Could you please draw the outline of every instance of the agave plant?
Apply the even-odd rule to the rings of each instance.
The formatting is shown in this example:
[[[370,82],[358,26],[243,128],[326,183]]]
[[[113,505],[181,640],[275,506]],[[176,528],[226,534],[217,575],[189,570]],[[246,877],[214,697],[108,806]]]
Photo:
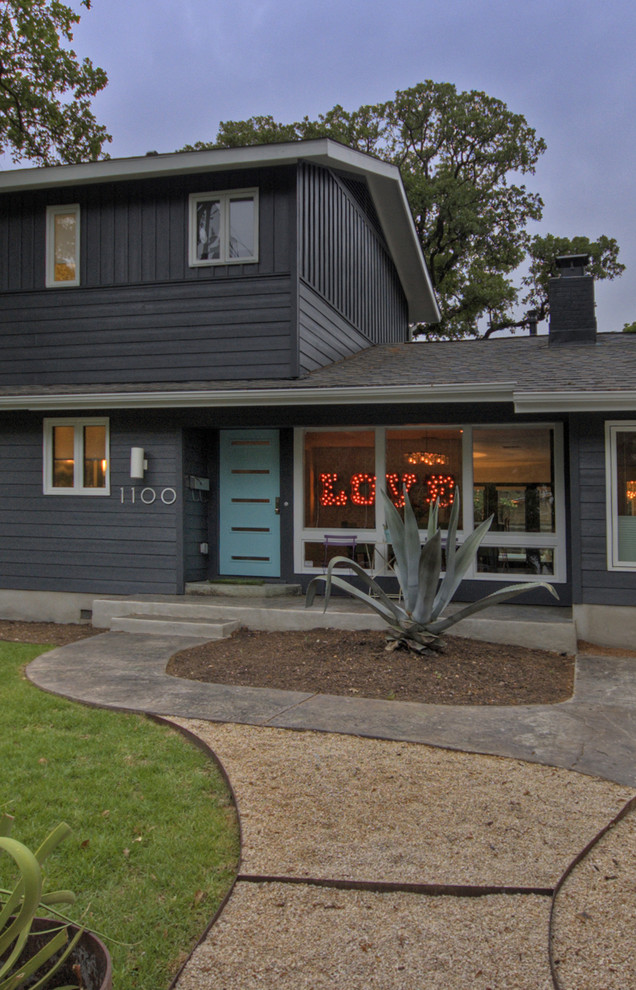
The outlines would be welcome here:
[[[24,951],[36,913],[60,914],[52,905],[74,903],[74,893],[65,890],[43,893],[42,864],[49,855],[72,830],[65,822],[57,826],[34,853],[22,843],[10,837],[13,819],[6,814],[0,820],[0,851],[8,854],[17,866],[20,876],[13,890],[0,890],[0,990],[18,990],[28,982],[29,990],[39,990],[50,985],[50,980],[66,960],[84,932],[80,929],[70,940],[67,926],[51,921],[51,937],[39,951],[25,960]],[[66,985],[58,990],[77,990],[77,986]],[[46,967],[44,974],[39,974]]]
[[[404,520],[384,490],[383,495],[389,537],[395,558],[394,569],[401,591],[401,602],[393,601],[375,580],[358,564],[347,557],[335,557],[329,563],[326,574],[318,576],[310,582],[306,595],[306,606],[312,605],[320,583],[325,586],[325,612],[328,606],[332,587],[337,587],[363,602],[386,621],[388,649],[405,646],[420,653],[440,648],[440,635],[455,623],[490,606],[507,600],[523,592],[540,587],[547,589],[554,597],[559,597],[551,584],[541,581],[520,583],[507,586],[448,615],[444,614],[457,589],[467,572],[492,522],[492,516],[480,524],[458,548],[456,541],[461,496],[457,489],[452,505],[447,533],[445,571],[442,576],[442,534],[438,524],[438,503],[430,508],[428,523],[427,540],[422,547],[417,521],[408,496],[405,491]],[[344,564],[358,576],[369,592],[362,590],[345,577],[333,572],[339,564]]]

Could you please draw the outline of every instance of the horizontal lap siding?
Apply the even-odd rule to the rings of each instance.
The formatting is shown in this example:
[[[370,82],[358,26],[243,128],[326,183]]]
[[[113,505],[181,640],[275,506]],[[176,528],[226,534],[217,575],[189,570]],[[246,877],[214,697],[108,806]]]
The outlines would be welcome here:
[[[607,522],[606,505],[604,417],[587,415],[572,415],[571,432],[573,454],[572,475],[572,499],[577,501],[572,510],[578,517],[578,526],[574,527],[576,534],[572,548],[572,566],[579,571],[581,603],[587,604],[636,605],[636,573],[609,571],[607,563]]]
[[[310,371],[340,360],[368,346],[366,338],[312,288],[301,281],[299,289],[300,360],[302,371]]]
[[[44,495],[42,491],[42,420],[41,416],[0,415],[0,588],[80,592],[100,594],[178,593],[180,566],[179,539],[183,492],[180,434],[178,430],[158,431],[122,416],[110,420],[111,492],[110,496]],[[130,481],[130,446],[144,446],[150,465],[143,482]],[[139,498],[143,487],[152,488],[158,494],[152,505],[144,505]],[[174,488],[178,496],[173,506],[162,503],[160,493],[166,488]],[[130,498],[132,486],[137,490],[134,504]],[[120,495],[124,487],[124,503]]]
[[[290,334],[291,307],[289,277],[244,279],[239,294],[234,281],[85,290],[5,295],[0,316],[0,384],[73,384],[176,381],[289,376],[291,355]]]
[[[317,338],[320,334],[320,325],[302,305],[309,295],[303,299],[303,282],[325,301],[333,312],[327,325],[325,346],[329,361],[353,352],[349,349],[355,341],[355,351],[372,344],[405,340],[408,332],[407,304],[397,273],[385,244],[365,185],[361,182],[343,181],[327,170],[304,164],[299,171],[299,278],[301,289],[301,308],[299,319],[301,370],[306,371],[319,366],[321,350]],[[339,343],[331,328],[338,325],[349,328],[348,338]]]

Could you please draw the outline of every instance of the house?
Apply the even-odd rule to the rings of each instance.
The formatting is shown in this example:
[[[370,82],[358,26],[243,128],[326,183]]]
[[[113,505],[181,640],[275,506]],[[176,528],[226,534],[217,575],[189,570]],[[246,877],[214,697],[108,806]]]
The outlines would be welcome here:
[[[257,577],[269,582],[306,584],[335,552],[352,556],[382,581],[389,564],[382,505],[375,492],[382,481],[398,507],[406,487],[423,529],[430,502],[439,499],[442,525],[457,490],[462,494],[463,535],[493,512],[493,526],[457,598],[468,601],[512,581],[550,580],[575,615],[580,636],[600,642],[632,642],[636,634],[636,340],[628,334],[596,334],[593,285],[581,258],[566,259],[552,286],[550,335],[487,341],[411,342],[409,324],[435,322],[439,315],[397,168],[325,139],[0,173],[0,616],[76,619],[96,595],[183,594],[186,584],[220,576]],[[521,600],[547,604],[547,594],[532,591]]]

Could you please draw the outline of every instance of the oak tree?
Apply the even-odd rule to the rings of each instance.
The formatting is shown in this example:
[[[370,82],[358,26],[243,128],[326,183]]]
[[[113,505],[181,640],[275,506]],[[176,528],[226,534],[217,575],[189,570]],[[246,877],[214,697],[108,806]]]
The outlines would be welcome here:
[[[551,238],[530,238],[528,223],[541,220],[543,204],[539,194],[528,189],[522,177],[533,174],[546,145],[522,115],[513,113],[503,102],[479,91],[459,92],[453,84],[428,81],[396,93],[393,100],[348,112],[338,105],[314,121],[307,118],[292,124],[279,124],[269,115],[221,123],[215,142],[199,143],[192,148],[211,148],[328,137],[399,166],[419,238],[443,315],[440,325],[415,328],[429,336],[456,338],[479,334],[480,322],[489,322],[488,334],[529,324],[527,313],[516,319],[515,309],[521,302],[547,315],[547,242]],[[588,245],[596,260],[596,277],[611,278],[620,273],[616,242],[604,237]],[[531,261],[529,273],[519,286],[515,273],[526,259]]]
[[[107,76],[103,69],[94,66],[88,57],[80,62],[74,50],[63,45],[73,39],[73,28],[80,20],[79,14],[58,0],[0,0],[0,154],[9,153],[15,163],[25,160],[41,165],[78,162],[96,159],[102,155],[103,145],[111,139],[104,126],[98,123],[90,108],[92,98],[107,85]],[[81,5],[89,9],[91,0],[81,0]]]

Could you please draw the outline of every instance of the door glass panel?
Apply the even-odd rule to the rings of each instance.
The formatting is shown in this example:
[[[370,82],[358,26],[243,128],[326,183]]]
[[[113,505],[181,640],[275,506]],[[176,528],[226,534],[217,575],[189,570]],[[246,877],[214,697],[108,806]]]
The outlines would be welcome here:
[[[474,515],[476,525],[492,514],[494,516],[490,532],[555,532],[553,430],[548,427],[473,429]]]
[[[54,426],[53,431],[53,486],[59,488],[73,488],[74,482],[74,441],[75,433],[74,426]]]

